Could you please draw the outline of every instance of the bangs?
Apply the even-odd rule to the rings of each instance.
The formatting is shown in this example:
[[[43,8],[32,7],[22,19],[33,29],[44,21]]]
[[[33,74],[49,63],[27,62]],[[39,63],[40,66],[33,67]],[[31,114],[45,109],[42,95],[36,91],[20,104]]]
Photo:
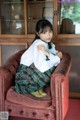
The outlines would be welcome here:
[[[53,30],[52,27],[48,26],[45,26],[41,29],[40,29],[39,33],[44,33],[48,31],[52,31]]]

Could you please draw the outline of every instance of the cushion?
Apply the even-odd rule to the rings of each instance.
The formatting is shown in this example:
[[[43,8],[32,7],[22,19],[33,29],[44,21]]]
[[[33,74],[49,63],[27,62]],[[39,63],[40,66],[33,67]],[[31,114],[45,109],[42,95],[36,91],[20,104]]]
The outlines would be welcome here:
[[[11,102],[14,103],[20,104],[28,107],[42,108],[45,108],[51,106],[51,100],[50,89],[49,86],[46,90],[47,94],[47,96],[39,98],[33,96],[29,94],[20,94],[16,92],[15,92],[13,88],[10,88],[7,93],[6,99]]]

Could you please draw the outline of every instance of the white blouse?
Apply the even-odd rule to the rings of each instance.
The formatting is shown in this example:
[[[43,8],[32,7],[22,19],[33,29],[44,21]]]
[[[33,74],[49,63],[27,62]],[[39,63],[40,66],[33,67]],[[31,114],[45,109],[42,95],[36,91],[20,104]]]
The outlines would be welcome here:
[[[30,66],[33,62],[35,66],[35,67],[42,72],[44,72],[50,69],[51,67],[56,66],[57,66],[58,63],[60,63],[60,58],[55,54],[58,52],[55,48],[55,46],[52,42],[51,45],[52,43],[52,48],[50,49],[48,48],[48,44],[40,39],[36,39],[31,45],[23,54],[21,57],[20,65],[21,64],[28,66]],[[49,60],[46,60],[46,55],[44,55],[42,51],[37,49],[38,44],[39,45],[44,45],[46,49],[50,52],[50,55]]]

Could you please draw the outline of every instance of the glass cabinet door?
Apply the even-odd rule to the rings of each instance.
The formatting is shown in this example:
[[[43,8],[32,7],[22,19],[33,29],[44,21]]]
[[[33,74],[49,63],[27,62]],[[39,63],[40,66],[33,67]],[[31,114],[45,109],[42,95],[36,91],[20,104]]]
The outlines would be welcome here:
[[[25,32],[24,25],[25,27],[24,22],[24,0],[0,0],[1,1],[0,4],[0,8],[1,6],[0,11],[1,15],[0,13],[1,27],[1,34],[17,34],[17,35],[21,34],[25,34]]]
[[[26,7],[27,5],[26,9],[27,13],[26,11],[27,17],[27,34],[34,34],[35,32],[35,26],[37,21],[42,18],[47,19],[53,24],[53,0],[27,0],[26,5],[27,3]]]

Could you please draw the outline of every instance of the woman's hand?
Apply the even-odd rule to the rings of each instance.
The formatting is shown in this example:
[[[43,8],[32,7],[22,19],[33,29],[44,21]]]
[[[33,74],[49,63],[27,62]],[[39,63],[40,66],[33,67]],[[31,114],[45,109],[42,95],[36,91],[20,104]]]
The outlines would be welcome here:
[[[39,45],[37,46],[38,50],[40,50],[44,51],[45,49],[44,45]]]
[[[60,58],[62,58],[62,52],[57,52],[56,55]]]
[[[46,49],[44,45],[39,45],[38,44],[37,49],[42,51],[45,56],[46,54],[49,58],[50,54]]]

